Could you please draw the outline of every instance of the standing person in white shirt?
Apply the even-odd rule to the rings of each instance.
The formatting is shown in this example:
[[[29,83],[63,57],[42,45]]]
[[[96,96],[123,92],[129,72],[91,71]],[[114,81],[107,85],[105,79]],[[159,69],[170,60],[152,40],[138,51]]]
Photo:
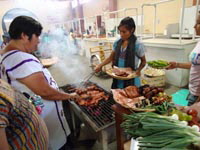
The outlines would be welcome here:
[[[191,62],[184,63],[176,62],[170,62],[170,66],[166,69],[182,68],[183,69],[190,69],[189,86],[189,91],[190,91],[187,97],[188,102],[188,106],[190,106],[199,101],[200,99],[200,42],[198,42],[196,46],[192,51],[190,55],[190,60]],[[196,33],[196,35],[200,35],[200,15],[198,15],[195,26],[194,26]]]
[[[41,115],[45,122],[47,126],[49,133],[49,149],[54,150],[58,150],[66,143],[67,137],[70,133],[69,127],[64,115],[62,105],[62,100],[74,99],[78,97],[76,93],[69,94],[59,91],[57,84],[47,69],[45,69],[38,59],[31,53],[38,49],[37,48],[39,41],[39,37],[42,31],[42,27],[40,23],[34,19],[30,17],[24,16],[19,16],[14,19],[10,25],[9,29],[10,41],[6,47],[1,51],[2,59],[0,63],[0,78],[4,79],[10,84],[17,89],[22,92],[28,93],[30,96],[37,95],[41,96],[44,106]]]

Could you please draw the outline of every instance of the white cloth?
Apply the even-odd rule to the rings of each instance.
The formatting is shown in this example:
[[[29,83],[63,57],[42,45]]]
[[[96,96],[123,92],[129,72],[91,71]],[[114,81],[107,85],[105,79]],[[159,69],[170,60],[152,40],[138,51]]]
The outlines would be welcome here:
[[[43,66],[37,58],[30,54],[15,50],[12,50],[7,53],[3,55],[2,55],[0,67],[0,78],[7,81],[14,87],[20,91],[23,92],[29,93],[30,95],[34,94],[33,92],[24,85],[17,81],[17,79],[26,77],[34,73],[39,72],[43,72],[44,75],[50,86],[56,89],[58,89],[57,83],[55,81],[47,69],[43,67]],[[63,146],[66,142],[66,138],[65,131],[67,135],[67,137],[70,133],[70,132],[68,124],[65,118],[61,101],[53,101],[43,100],[44,104],[44,109],[41,115],[45,122],[47,126],[49,133],[49,149],[53,150],[57,150]]]

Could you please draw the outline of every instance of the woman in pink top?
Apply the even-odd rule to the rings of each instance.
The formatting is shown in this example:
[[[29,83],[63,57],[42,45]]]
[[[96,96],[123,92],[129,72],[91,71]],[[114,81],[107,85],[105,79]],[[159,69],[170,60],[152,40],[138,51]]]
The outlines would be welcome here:
[[[166,69],[182,68],[183,69],[190,69],[189,86],[189,91],[190,91],[187,98],[188,102],[188,106],[189,106],[200,100],[199,97],[200,99],[200,41],[199,41],[196,46],[193,50],[190,55],[190,58],[191,62],[186,63],[174,62],[170,62],[170,66]],[[200,35],[200,15],[198,15],[195,26],[194,26],[196,33],[196,35]]]

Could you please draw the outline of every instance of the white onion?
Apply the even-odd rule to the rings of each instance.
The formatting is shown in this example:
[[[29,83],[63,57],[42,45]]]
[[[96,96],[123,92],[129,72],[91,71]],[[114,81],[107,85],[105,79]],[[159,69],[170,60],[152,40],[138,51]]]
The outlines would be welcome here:
[[[188,125],[188,122],[186,121],[181,121],[182,124],[186,126]]]
[[[200,128],[199,130],[199,126],[195,125],[193,125],[192,128],[199,132]]]
[[[176,114],[174,114],[170,117],[175,120],[179,120],[179,116]]]

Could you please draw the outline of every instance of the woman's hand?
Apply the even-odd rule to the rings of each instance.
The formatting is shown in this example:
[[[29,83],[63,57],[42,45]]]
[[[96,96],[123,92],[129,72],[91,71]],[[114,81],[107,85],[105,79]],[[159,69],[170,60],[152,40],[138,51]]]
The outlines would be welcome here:
[[[186,69],[190,69],[192,64],[190,63],[192,62],[183,63],[179,63],[181,62],[177,63],[179,62],[169,62],[169,66],[165,69],[170,69],[179,68]]]
[[[200,102],[197,102],[192,105],[190,106],[179,106],[176,108],[186,113],[189,112],[187,111],[193,109],[197,111],[198,118],[200,119],[200,108],[199,110],[200,106]]]
[[[169,66],[165,68],[168,70],[169,69],[173,69],[177,68],[177,62],[169,62]]]
[[[136,74],[137,76],[141,76],[141,71],[140,70],[136,70]]]
[[[96,73],[101,71],[102,70],[102,66],[101,65],[97,65],[94,70]]]
[[[76,93],[71,93],[70,95],[69,93],[69,98],[75,100],[75,101],[81,97]]]

